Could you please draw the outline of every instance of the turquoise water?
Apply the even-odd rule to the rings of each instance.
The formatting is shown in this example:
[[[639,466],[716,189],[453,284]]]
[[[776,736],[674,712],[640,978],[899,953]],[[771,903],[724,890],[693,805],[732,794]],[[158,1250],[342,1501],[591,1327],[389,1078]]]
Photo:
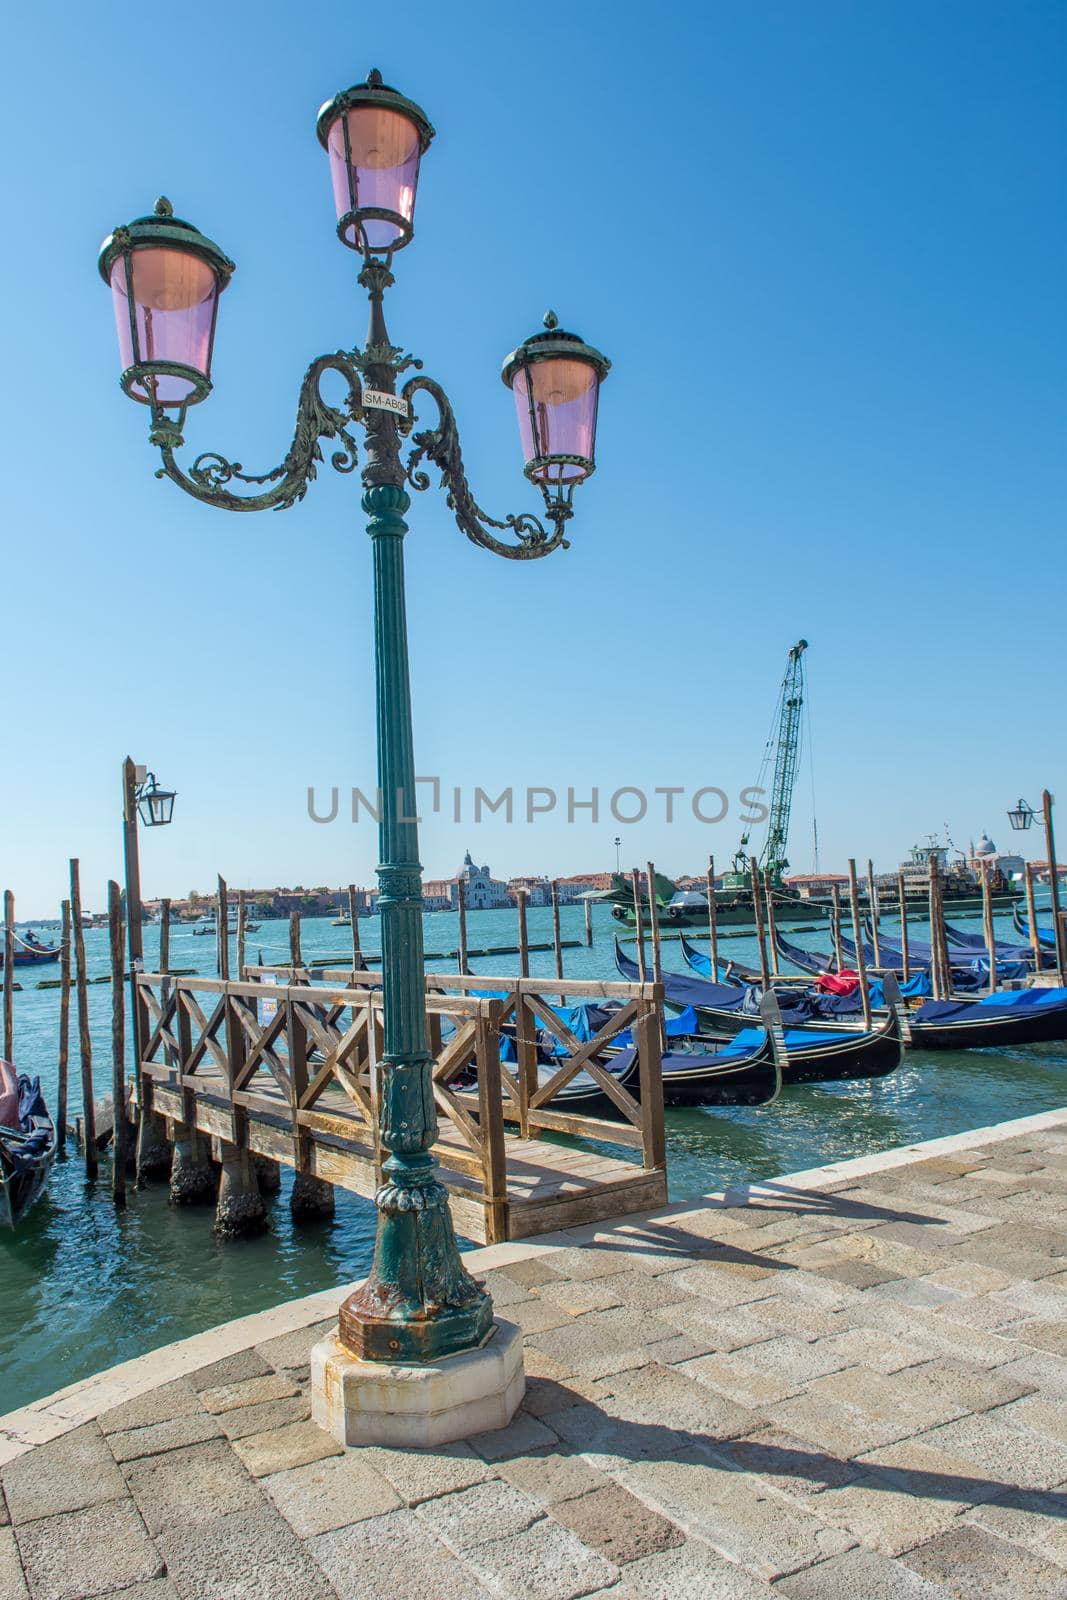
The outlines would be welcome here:
[[[128,1210],[117,1214],[111,1204],[107,1160],[95,1187],[87,1185],[78,1155],[72,1152],[55,1169],[50,1187],[15,1237],[0,1234],[0,1413],[124,1359],[238,1316],[359,1276],[369,1263],[375,1214],[370,1204],[339,1191],[333,1221],[293,1229],[288,1210],[289,1174],[283,1170],[283,1191],[270,1201],[271,1232],[260,1240],[220,1245],[211,1234],[211,1210],[171,1211],[163,1185],[130,1193]],[[765,1177],[1050,1109],[1064,1103],[1067,1045],[1009,1052],[912,1053],[893,1076],[875,1083],[791,1089],[770,1107],[667,1110],[667,1137],[672,1198],[698,1194],[743,1177]],[[54,1105],[59,991],[36,989],[39,977],[57,975],[54,968],[19,971],[24,990],[15,994],[15,1056],[21,1068],[39,1074]],[[614,977],[611,915],[597,907],[594,945],[565,951],[567,977]],[[110,1089],[110,985],[89,988],[97,1095]],[[214,940],[171,929],[171,966],[208,972],[214,957]],[[470,914],[470,946],[512,943],[516,935],[513,911]],[[345,954],[350,933],[317,918],[303,923],[303,954]],[[249,940],[248,959],[285,960],[287,924],[266,922]],[[427,950],[447,950],[457,944],[456,917],[439,912],[425,917]],[[90,976],[108,971],[105,930],[85,934]],[[529,911],[531,940],[551,940],[551,911]],[[471,962],[475,972],[513,972],[516,958],[493,957]],[[582,908],[562,910],[563,938],[582,938]],[[723,946],[740,961],[756,964],[754,941],[741,937]],[[379,949],[377,920],[361,919],[361,940],[368,953]],[[70,1119],[81,1108],[76,1050],[71,1068]],[[533,975],[553,974],[550,951],[531,955]],[[156,962],[159,929],[145,929],[147,968]],[[664,944],[666,965],[685,966],[676,943]],[[797,934],[796,941],[827,949],[827,934]],[[1010,919],[998,919],[998,937],[1012,938]]]

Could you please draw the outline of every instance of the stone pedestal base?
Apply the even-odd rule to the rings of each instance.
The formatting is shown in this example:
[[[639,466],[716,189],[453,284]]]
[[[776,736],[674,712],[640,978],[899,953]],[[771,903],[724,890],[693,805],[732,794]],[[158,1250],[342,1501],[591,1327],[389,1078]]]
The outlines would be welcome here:
[[[431,1448],[474,1434],[507,1426],[520,1403],[525,1390],[522,1332],[516,1325],[497,1319],[490,1337],[480,1348],[428,1364],[402,1366],[362,1361],[350,1355],[333,1335],[314,1347],[311,1354],[312,1418],[343,1445],[376,1445]]]

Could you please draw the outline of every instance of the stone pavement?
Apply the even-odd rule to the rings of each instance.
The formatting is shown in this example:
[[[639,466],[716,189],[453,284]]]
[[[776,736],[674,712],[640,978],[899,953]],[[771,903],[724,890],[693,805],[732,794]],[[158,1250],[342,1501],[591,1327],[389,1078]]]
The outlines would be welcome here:
[[[41,1410],[55,1436],[33,1445],[25,1412],[0,1422],[8,1460],[0,1476],[0,1595],[5,1600],[118,1600],[489,1600],[987,1600],[1067,1600],[1067,1113],[1055,1113],[973,1136],[800,1175],[554,1241],[482,1251],[499,1314],[524,1329],[529,1387],[512,1426],[433,1453],[373,1448],[346,1452],[308,1420],[308,1351],[332,1320],[299,1327],[157,1383],[85,1420],[75,1388]]]

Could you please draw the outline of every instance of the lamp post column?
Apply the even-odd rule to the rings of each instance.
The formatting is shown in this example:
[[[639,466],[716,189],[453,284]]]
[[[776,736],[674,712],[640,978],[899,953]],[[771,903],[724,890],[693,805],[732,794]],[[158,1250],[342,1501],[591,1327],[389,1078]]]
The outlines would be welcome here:
[[[362,502],[373,550],[378,776],[381,797],[379,887],[383,974],[383,1026],[381,1139],[388,1153],[376,1202],[379,1213],[374,1263],[370,1276],[340,1308],[340,1342],[356,1357],[397,1363],[430,1361],[480,1345],[492,1327],[492,1300],[465,1270],[456,1245],[447,1196],[430,1153],[437,1125],[425,1017],[421,868],[419,861],[403,559],[404,515],[410,505],[399,456],[399,434],[394,416],[377,409],[366,420],[367,453]],[[380,392],[393,393],[393,367],[369,359],[388,346],[380,306],[387,270],[372,261],[360,277],[372,292],[367,377]]]
[[[166,1178],[170,1172],[171,1154],[162,1120],[153,1110],[151,1085],[141,1081],[140,1068],[145,1029],[137,976],[143,969],[143,934],[137,798],[137,776],[135,762],[128,756],[123,762],[123,834],[131,1022],[130,1029],[134,1067],[134,1093],[138,1116],[135,1167],[139,1186],[151,1177]],[[120,1113],[116,1105],[114,1112],[116,1120]]]

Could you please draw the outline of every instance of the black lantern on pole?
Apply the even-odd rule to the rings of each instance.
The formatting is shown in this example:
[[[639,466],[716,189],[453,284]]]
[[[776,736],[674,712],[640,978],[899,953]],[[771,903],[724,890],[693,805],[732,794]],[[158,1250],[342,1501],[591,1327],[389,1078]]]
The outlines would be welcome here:
[[[1008,811],[1007,815],[1012,829],[1016,831],[1025,831],[1031,827],[1034,817],[1034,813],[1025,800],[1020,797],[1016,807]]]
[[[154,773],[148,773],[144,781],[139,785],[136,795],[138,813],[145,827],[168,825],[172,820],[174,803],[177,793],[164,789],[159,785]]]

